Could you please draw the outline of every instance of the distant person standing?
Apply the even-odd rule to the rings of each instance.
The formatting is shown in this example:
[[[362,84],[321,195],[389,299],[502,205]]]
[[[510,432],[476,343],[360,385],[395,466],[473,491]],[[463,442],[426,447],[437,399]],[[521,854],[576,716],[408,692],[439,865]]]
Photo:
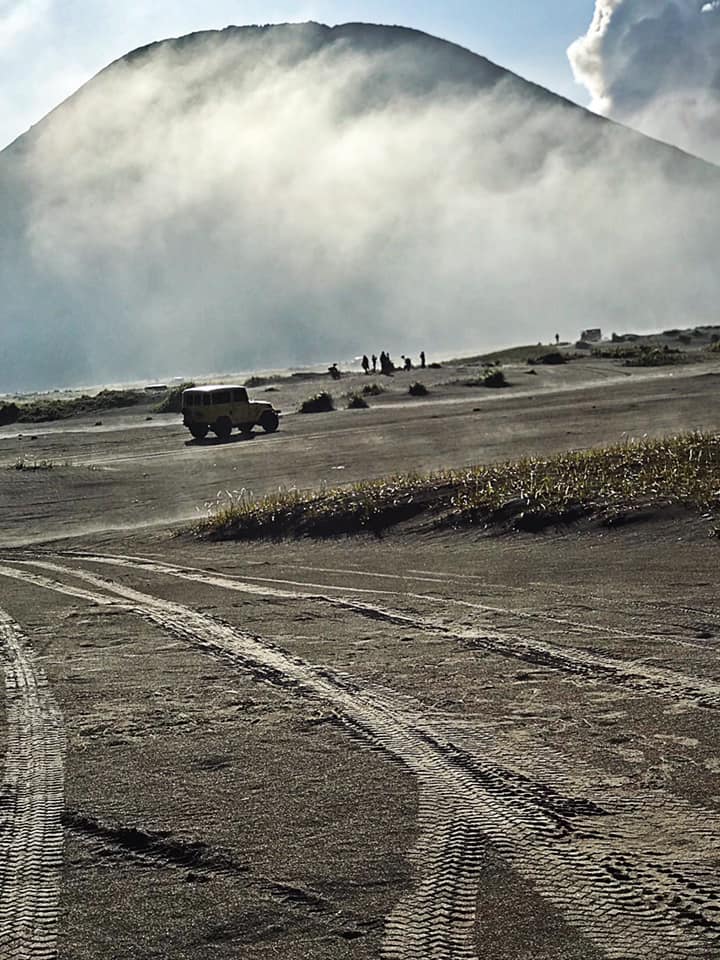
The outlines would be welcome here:
[[[556,333],[555,336],[555,341],[556,345],[559,344],[560,340],[560,338],[559,333]]]
[[[377,370],[377,362],[378,358],[374,353],[372,356],[372,371],[374,374]]]
[[[381,372],[388,376],[392,375],[395,367],[388,352],[383,351],[381,354]]]
[[[363,355],[361,365],[366,376],[369,372],[370,363],[367,355]]]
[[[426,356],[424,351],[420,351],[420,365],[422,369],[426,369]]]

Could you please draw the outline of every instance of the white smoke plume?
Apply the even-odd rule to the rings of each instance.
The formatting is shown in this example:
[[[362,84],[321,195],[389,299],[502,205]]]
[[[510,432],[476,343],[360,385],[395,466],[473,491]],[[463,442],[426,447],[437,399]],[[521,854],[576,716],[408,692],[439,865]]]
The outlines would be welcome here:
[[[156,47],[109,68],[8,152],[0,165],[0,324],[0,389],[272,367],[388,350],[395,354],[486,348],[577,335],[585,326],[624,331],[714,322],[719,283],[714,261],[720,230],[714,211],[720,182],[711,168],[634,135],[510,77],[465,51],[406,32],[388,47],[385,33],[350,29],[331,44],[320,27],[292,28],[211,34]]]
[[[720,161],[720,0],[596,0],[594,17],[587,33],[569,48],[568,54],[577,81],[586,86],[592,97],[592,109],[627,123],[649,135],[665,140],[713,161]]]

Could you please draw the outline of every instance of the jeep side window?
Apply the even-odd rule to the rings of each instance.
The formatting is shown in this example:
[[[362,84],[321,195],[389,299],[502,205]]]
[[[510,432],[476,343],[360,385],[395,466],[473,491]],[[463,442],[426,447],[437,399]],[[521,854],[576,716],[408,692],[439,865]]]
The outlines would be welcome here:
[[[212,402],[215,404],[225,404],[230,402],[230,390],[224,390],[222,391],[217,391],[212,394]]]
[[[203,393],[202,401],[204,405],[212,405],[213,399],[212,400],[212,395],[208,393],[204,394]]]
[[[237,388],[232,391],[233,395],[233,402],[247,402],[247,391],[243,388]]]

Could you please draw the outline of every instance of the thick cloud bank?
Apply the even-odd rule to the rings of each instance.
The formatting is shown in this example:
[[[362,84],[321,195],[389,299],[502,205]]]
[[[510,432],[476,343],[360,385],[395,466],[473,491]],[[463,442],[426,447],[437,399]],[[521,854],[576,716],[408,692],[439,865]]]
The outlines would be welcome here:
[[[574,334],[587,325],[618,331],[715,321],[718,170],[589,114],[459,48],[407,30],[354,26],[332,29],[307,25],[227,30],[154,45],[110,66],[0,157],[0,324],[0,390],[285,365],[388,349],[394,353],[481,348]]]
[[[576,79],[587,87],[593,98],[593,108],[604,114],[626,122],[648,134],[673,143],[716,162],[720,161],[720,0],[596,0],[595,14],[587,34],[570,47],[569,54]]]

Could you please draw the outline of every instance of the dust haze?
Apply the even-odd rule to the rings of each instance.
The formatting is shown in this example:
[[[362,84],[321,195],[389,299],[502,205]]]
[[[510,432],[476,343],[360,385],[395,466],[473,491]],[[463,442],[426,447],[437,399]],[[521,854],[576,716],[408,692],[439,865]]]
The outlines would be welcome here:
[[[0,357],[0,391],[341,360],[363,352],[446,353],[577,335],[582,326],[636,331],[713,322],[717,298],[718,176],[713,168],[595,117],[458,48],[410,31],[308,25],[208,33],[153,46],[112,65],[0,156],[0,290],[4,345]]]

